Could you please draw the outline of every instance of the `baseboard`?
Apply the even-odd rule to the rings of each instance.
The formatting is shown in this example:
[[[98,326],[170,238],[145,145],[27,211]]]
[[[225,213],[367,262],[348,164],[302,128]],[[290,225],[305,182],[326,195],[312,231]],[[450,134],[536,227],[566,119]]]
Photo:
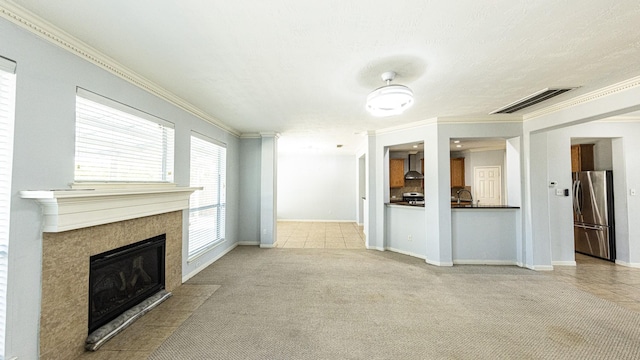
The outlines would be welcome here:
[[[258,241],[240,241],[236,244],[239,246],[256,246],[260,245],[260,242]]]
[[[481,265],[502,266],[518,266],[518,261],[498,260],[470,260],[466,259],[464,260],[453,260],[453,265]]]
[[[184,283],[204,269],[234,249],[238,246],[238,243],[234,243],[234,244],[213,258],[202,264],[195,269],[190,273],[182,277],[182,283]]]
[[[426,258],[425,256],[402,250],[390,247],[385,247],[386,250],[398,253],[405,255],[414,257],[426,260]]]
[[[430,260],[425,258],[425,262],[428,264],[436,266],[453,266],[453,262],[443,262]]]
[[[615,260],[615,264],[627,267],[636,268],[640,268],[640,263],[630,263],[619,260]]]
[[[275,248],[276,246],[275,242],[274,244],[259,244],[259,247],[262,248],[267,248],[267,249],[271,248]]]
[[[552,266],[577,266],[576,261],[552,261]]]
[[[552,265],[535,265],[530,269],[537,271],[553,271],[554,269]]]
[[[277,219],[278,222],[327,222],[348,223],[355,223],[355,220],[334,220],[314,219]]]
[[[365,244],[366,249],[371,250],[385,251],[386,250],[382,247],[368,246]]]

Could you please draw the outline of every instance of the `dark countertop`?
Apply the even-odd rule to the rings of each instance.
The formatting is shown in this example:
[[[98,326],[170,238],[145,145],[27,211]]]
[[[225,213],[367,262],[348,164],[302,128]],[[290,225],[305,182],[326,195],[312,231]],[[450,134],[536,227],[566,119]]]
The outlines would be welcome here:
[[[462,204],[458,205],[456,204],[452,204],[451,207],[453,209],[459,208],[462,209],[518,209],[521,208],[516,206],[502,205],[481,205],[473,204],[475,205],[467,204]]]
[[[407,202],[399,201],[391,201],[391,203],[387,203],[387,205],[396,205],[412,207],[424,207],[424,204],[418,205],[412,205]]]
[[[460,205],[451,203],[451,209],[517,209],[521,208],[516,206],[502,205],[478,205],[476,204],[472,205],[468,203],[467,204],[461,203]],[[392,201],[391,203],[387,203],[387,205],[395,205],[411,207],[424,207],[424,204],[420,205],[411,205],[407,202],[397,201]]]

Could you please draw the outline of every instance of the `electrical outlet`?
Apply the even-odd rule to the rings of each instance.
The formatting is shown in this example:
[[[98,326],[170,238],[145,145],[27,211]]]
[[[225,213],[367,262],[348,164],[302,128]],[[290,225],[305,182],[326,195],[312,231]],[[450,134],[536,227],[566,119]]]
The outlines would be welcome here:
[[[408,235],[408,241],[412,241],[412,235]]]
[[[636,196],[636,189],[630,189],[630,195],[632,196]]]
[[[555,192],[557,196],[563,196],[564,192],[563,189],[556,189]]]

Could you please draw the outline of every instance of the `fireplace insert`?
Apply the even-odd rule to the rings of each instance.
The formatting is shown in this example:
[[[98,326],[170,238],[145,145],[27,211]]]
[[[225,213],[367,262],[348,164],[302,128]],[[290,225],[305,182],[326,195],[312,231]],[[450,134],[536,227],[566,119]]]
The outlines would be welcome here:
[[[165,287],[165,253],[166,233],[158,236],[90,257],[89,292],[89,334],[114,319],[124,312]]]

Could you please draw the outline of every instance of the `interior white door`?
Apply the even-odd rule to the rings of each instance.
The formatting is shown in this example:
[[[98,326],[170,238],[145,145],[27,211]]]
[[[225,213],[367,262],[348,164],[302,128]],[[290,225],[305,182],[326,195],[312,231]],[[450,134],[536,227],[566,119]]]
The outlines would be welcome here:
[[[479,201],[479,205],[502,205],[501,200],[502,189],[501,188],[501,166],[479,166],[474,168],[474,200]]]

